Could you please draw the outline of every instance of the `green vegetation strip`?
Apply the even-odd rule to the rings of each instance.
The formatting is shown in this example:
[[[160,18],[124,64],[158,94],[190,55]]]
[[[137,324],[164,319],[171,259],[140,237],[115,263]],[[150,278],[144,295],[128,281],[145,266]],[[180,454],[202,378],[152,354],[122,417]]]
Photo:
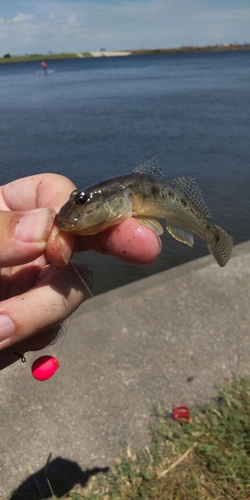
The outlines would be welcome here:
[[[70,59],[74,58],[77,59],[80,57],[75,53],[62,53],[60,54],[32,54],[28,56],[16,56],[4,57],[0,58],[0,63],[26,62],[37,61],[41,61],[45,60],[46,62],[50,60],[66,59]],[[84,53],[81,53],[83,57],[91,57],[91,54],[87,52],[82,52]]]
[[[77,487],[64,498],[75,500],[139,500],[211,500],[250,500],[250,379],[235,379],[220,390],[218,400],[215,404],[208,404],[191,411],[192,418],[189,424],[181,424],[175,421],[161,417],[157,417],[152,429],[152,447],[146,449],[143,454],[138,454],[129,447],[124,447],[118,459],[115,469],[106,475],[102,474],[90,480],[86,488]],[[159,413],[167,409],[162,406],[157,409]]]
[[[246,43],[241,45],[237,44],[222,45],[206,46],[191,46],[175,48],[142,49],[140,50],[131,50],[131,55],[137,55],[163,53],[188,52],[221,51],[244,50],[250,50],[250,43]],[[59,54],[33,54],[22,56],[12,56],[9,54],[5,54],[5,56],[0,59],[0,63],[24,62],[35,61],[39,61],[46,60],[44,61],[59,59],[79,58],[79,53],[61,53]],[[81,52],[82,57],[92,57],[91,53],[87,52]],[[103,54],[105,56],[105,50]]]

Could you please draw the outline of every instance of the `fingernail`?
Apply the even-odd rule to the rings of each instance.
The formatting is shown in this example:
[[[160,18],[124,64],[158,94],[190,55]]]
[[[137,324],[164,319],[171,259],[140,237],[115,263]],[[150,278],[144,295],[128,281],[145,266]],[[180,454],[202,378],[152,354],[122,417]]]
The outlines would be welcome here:
[[[9,316],[5,315],[0,315],[0,342],[1,342],[9,338],[14,332],[14,325],[12,321]]]
[[[45,209],[40,209],[36,210],[29,214],[22,216],[19,221],[16,227],[15,231],[15,235],[17,239],[23,242],[38,242],[45,241],[50,233],[53,223],[55,212],[53,208],[47,208]]]
[[[73,252],[72,247],[67,240],[67,239],[60,237],[60,235],[58,235],[56,241],[57,239],[57,243],[60,250],[61,256],[65,265],[66,265],[69,263],[72,253]]]

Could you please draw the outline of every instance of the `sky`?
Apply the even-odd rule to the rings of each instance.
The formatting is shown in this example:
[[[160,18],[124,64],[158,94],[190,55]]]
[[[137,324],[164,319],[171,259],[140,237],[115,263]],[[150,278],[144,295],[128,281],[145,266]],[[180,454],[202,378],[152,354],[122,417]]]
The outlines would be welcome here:
[[[98,51],[102,48],[110,51],[115,50],[157,48],[168,48],[192,45],[200,46],[207,45],[237,43],[250,43],[250,0],[0,0],[0,57],[7,53],[14,55],[22,54],[47,53]]]

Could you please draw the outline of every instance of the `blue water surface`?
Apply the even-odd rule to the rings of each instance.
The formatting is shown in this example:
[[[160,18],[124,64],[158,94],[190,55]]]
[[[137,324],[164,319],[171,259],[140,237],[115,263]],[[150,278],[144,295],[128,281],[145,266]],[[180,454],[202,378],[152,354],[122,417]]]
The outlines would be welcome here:
[[[0,171],[1,185],[18,177],[44,172],[56,172],[70,177],[79,189],[110,176],[130,172],[135,166],[156,153],[168,181],[180,175],[188,175],[194,177],[202,190],[211,212],[213,221],[220,224],[233,236],[236,243],[250,239],[249,202],[250,168],[250,51],[161,54],[121,57],[56,60],[48,62],[48,69],[56,71],[44,76],[38,62],[5,64],[0,64],[0,138],[1,144]],[[111,258],[92,254],[81,254],[81,260],[93,269],[95,294],[207,254],[206,245],[196,238],[193,250],[175,241],[167,234],[163,235],[163,252],[152,265],[142,267],[123,264]]]

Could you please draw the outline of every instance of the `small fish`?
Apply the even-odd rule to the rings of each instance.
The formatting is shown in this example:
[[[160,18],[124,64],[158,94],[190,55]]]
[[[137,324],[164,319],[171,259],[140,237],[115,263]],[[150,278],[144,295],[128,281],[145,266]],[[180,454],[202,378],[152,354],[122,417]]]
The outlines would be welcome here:
[[[172,185],[165,184],[162,172],[158,165],[157,158],[154,156],[135,168],[131,174],[115,177],[89,187],[81,191],[74,190],[71,194],[69,199],[56,216],[56,224],[61,230],[71,232],[80,235],[93,235],[121,222],[130,216],[134,217],[141,223],[155,231],[159,235],[163,233],[163,229],[158,219],[165,219],[168,232],[177,240],[193,247],[193,232],[206,242],[209,250],[222,268],[229,260],[233,245],[233,238],[220,227],[215,225],[208,220],[210,216],[208,208],[198,187],[193,179],[188,177],[180,177],[172,181]]]

